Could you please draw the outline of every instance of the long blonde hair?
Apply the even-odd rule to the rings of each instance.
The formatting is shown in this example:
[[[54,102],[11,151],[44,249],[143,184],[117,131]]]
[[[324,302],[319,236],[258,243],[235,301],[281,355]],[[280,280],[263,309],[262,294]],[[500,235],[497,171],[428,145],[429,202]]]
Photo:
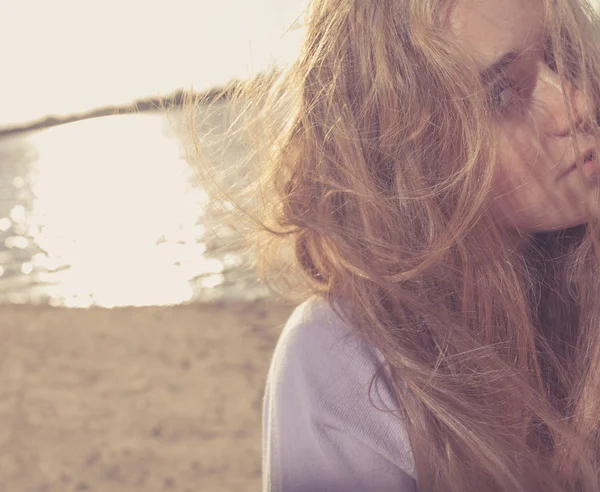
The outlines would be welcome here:
[[[600,316],[597,218],[570,230],[520,236],[516,246],[490,211],[497,147],[485,92],[472,61],[453,43],[442,24],[452,0],[313,0],[302,55],[292,69],[282,74],[275,72],[245,86],[234,102],[260,109],[259,174],[252,177],[256,209],[244,200],[243,212],[260,226],[254,241],[264,279],[284,291],[303,285],[303,295],[317,294],[328,300],[360,335],[383,353],[399,404],[398,420],[409,432],[421,491],[600,491]],[[600,50],[596,15],[589,5],[575,0],[546,0],[548,52],[562,80],[575,80],[595,108],[600,101]],[[598,122],[588,122],[598,136]]]

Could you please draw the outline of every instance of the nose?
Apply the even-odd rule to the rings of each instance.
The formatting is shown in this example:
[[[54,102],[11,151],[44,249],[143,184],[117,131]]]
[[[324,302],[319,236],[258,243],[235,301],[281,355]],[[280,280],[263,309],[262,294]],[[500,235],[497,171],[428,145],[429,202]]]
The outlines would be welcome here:
[[[569,124],[569,116],[573,125],[572,131],[577,132],[593,118],[593,111],[591,106],[581,91],[572,84],[566,81],[562,85],[559,75],[547,66],[544,65],[540,73],[540,84],[538,84],[542,101],[542,107],[546,109],[547,115],[545,128],[548,134],[555,136],[567,136],[572,133]]]

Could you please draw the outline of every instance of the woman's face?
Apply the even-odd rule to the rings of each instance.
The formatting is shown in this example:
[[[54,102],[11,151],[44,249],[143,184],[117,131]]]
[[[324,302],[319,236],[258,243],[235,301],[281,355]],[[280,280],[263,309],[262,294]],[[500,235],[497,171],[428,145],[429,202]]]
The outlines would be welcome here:
[[[539,232],[566,228],[586,222],[586,215],[582,192],[591,196],[595,189],[592,177],[582,179],[579,172],[570,172],[577,156],[572,149],[572,136],[569,132],[566,97],[572,100],[574,123],[592,111],[580,92],[570,85],[563,92],[558,75],[548,66],[545,48],[546,36],[543,26],[543,8],[541,0],[459,0],[450,15],[451,31],[468,52],[474,56],[489,91],[489,99],[497,120],[500,157],[493,210],[507,226],[530,232]],[[577,126],[576,136],[582,154],[593,148],[593,138],[582,125]],[[503,72],[498,72],[490,67],[501,60],[505,62]],[[592,171],[596,166],[591,163],[584,168]],[[600,167],[600,153],[597,161]]]

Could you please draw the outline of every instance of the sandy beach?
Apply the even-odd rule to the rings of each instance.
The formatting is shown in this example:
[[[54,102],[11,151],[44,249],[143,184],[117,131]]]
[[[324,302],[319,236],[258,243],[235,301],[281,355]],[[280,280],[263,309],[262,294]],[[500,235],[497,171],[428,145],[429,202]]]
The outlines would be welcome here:
[[[188,305],[163,308],[74,309],[22,306],[0,306],[0,492],[108,491],[117,492],[146,491],[215,492],[260,490],[261,462],[261,406],[265,380],[271,355],[281,329],[293,307],[271,301],[253,301]]]

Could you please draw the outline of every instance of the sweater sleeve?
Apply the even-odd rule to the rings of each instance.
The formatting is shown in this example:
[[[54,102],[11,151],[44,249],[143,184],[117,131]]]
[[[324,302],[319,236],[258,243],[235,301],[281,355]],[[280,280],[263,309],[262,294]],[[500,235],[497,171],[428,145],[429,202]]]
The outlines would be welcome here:
[[[382,361],[375,349],[350,333],[339,318],[324,302],[313,299],[298,307],[285,326],[274,353],[267,381],[263,410],[263,492],[339,491],[414,492],[418,489],[414,477],[414,463],[407,434],[401,420],[385,409],[394,408],[393,399],[387,385],[378,383],[369,396],[369,386]]]

